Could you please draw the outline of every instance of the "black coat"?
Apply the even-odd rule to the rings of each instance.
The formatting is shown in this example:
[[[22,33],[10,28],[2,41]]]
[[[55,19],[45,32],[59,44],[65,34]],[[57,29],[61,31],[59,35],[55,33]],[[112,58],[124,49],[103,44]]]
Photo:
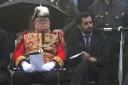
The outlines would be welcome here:
[[[125,4],[119,0],[112,0],[113,2],[109,5],[107,6],[105,2],[103,1],[105,0],[95,0],[93,4],[91,5],[89,10],[90,12],[90,13],[94,19],[95,26],[100,27],[112,27],[116,28],[114,27],[124,26],[128,25],[128,13],[127,8]]]
[[[95,0],[93,4],[91,5],[90,10],[89,8],[90,13],[94,19],[94,25],[98,28],[102,28],[109,27],[116,28],[120,26],[124,26],[125,28],[128,24],[128,12],[127,8],[125,4],[119,0],[112,0],[112,3],[111,4],[107,6],[104,1],[105,0]],[[113,83],[116,84],[118,83],[118,67],[119,61],[118,63],[119,59],[120,45],[120,32],[115,31],[117,32],[115,32],[103,33],[106,34],[107,39],[109,43],[109,47],[111,48],[111,59],[110,64],[111,62],[111,68],[113,68],[109,70],[111,70]],[[124,50],[126,50],[125,48]],[[127,39],[127,36],[126,37]]]
[[[10,85],[10,82],[11,76],[8,70],[8,66],[10,63],[10,53],[9,49],[10,49],[9,43],[8,36],[7,32],[0,29],[0,85]]]
[[[95,56],[96,60],[97,58],[97,63],[94,64],[94,69],[96,66],[97,72],[98,70],[99,82],[98,80],[99,85],[112,85],[110,84],[109,83],[109,70],[107,69],[111,69],[109,67],[110,54],[109,50],[109,46],[106,45],[108,45],[104,36],[103,36],[99,33],[94,32],[91,39],[91,45],[89,50],[86,49],[86,46],[85,46],[83,37],[79,29],[75,28],[74,29],[71,34],[70,34],[66,40],[68,57],[69,57],[76,54],[81,52],[84,51],[88,52],[90,55]],[[75,72],[72,74],[77,74],[72,77],[73,78],[71,82],[71,85],[87,85],[88,79],[89,76],[85,78],[86,74],[89,74],[87,73],[89,69],[89,68],[92,64],[91,65],[84,62],[83,61],[82,57],[80,55],[78,58],[71,60],[70,59],[68,63],[67,64],[67,68],[73,68],[73,72]],[[94,75],[91,77],[94,77],[95,73]],[[85,64],[82,64],[83,63]],[[77,82],[78,81],[80,82]]]
[[[0,70],[7,69],[8,64],[9,66],[10,60],[10,51],[9,48],[10,50],[9,42],[8,35],[6,31],[0,30]]]

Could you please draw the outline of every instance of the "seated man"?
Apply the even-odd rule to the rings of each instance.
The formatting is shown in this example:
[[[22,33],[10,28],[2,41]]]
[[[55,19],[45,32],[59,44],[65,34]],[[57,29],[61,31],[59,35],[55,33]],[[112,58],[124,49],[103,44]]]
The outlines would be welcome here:
[[[17,68],[16,72],[12,75],[12,85],[26,85],[34,83],[40,83],[44,85],[57,85],[58,79],[57,70],[63,66],[64,62],[66,56],[65,49],[62,32],[57,31],[53,31],[53,33],[50,29],[50,24],[51,24],[49,16],[49,11],[47,7],[39,6],[35,8],[35,11],[32,18],[32,23],[34,27],[32,27],[30,28],[34,31],[30,32],[25,32],[21,38],[20,42],[18,44],[15,49],[13,58],[17,67]]]
[[[93,83],[94,84],[98,83],[98,85],[110,85],[108,84],[109,82],[109,59],[110,55],[108,46],[107,41],[100,32],[96,31],[95,30],[93,26],[93,21],[89,14],[87,13],[82,13],[79,18],[77,23],[78,23],[76,27],[72,29],[72,33],[70,34],[69,35],[67,39],[67,47],[68,51],[67,52],[70,60],[69,61],[66,66],[68,70],[71,70],[68,72],[72,72],[71,84],[69,85],[88,85]],[[78,54],[77,56],[73,56],[74,55],[75,55]],[[71,57],[72,55],[73,57]],[[107,69],[107,73],[106,71]],[[91,82],[92,81],[94,82]]]

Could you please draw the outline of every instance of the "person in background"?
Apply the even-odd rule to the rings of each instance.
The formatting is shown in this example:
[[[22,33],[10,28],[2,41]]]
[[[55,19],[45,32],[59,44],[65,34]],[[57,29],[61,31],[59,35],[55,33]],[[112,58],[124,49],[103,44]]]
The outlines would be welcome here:
[[[73,0],[74,3],[80,12],[88,12],[89,8],[91,5],[95,0]]]
[[[117,29],[121,26],[123,27],[127,27],[128,25],[128,11],[126,5],[120,0],[95,0],[93,4],[91,5],[89,10],[91,15],[94,20],[94,26],[96,26],[98,30],[98,28],[104,29],[105,28],[110,28]],[[109,42],[109,45],[107,46],[110,46],[111,54],[112,57],[111,58],[110,64],[112,69],[110,69],[112,74],[110,78],[111,78],[112,82],[111,80],[112,85],[118,84],[118,73],[119,61],[120,45],[121,33],[117,30],[115,31],[102,32],[107,38],[107,42]],[[124,58],[123,56],[125,62],[124,66],[124,70],[125,72],[123,73],[126,73],[126,70],[128,67],[127,63],[126,65],[128,58],[127,60],[127,56],[124,56]],[[127,32],[124,31],[124,35],[126,39],[127,37]],[[126,44],[128,43],[125,43],[124,47],[126,47]],[[128,54],[126,53],[124,53],[124,55]],[[127,48],[124,49],[124,50],[125,51]]]
[[[60,0],[59,3],[59,8],[66,12],[69,16],[67,20],[66,19],[65,24],[63,28],[63,30],[65,35],[65,39],[68,35],[69,34],[70,34],[72,29],[76,23],[76,19],[79,15],[80,14],[79,11],[75,5],[73,1],[74,0]]]
[[[0,49],[0,85],[10,85],[10,82],[11,76],[9,72],[8,67],[10,63],[10,45],[8,37],[8,33],[5,31],[1,29],[0,30],[0,46],[1,44]]]
[[[66,53],[65,49],[63,36],[62,32],[55,30],[57,31],[51,31],[50,28],[50,23],[51,25],[50,18],[49,10],[47,7],[43,6],[39,6],[35,8],[34,13],[32,19],[32,23],[30,27],[30,32],[24,32],[20,40],[15,49],[13,57],[14,60],[17,68],[16,72],[12,75],[12,85],[26,85],[34,83],[40,83],[44,85],[57,85],[58,81],[58,70],[62,67],[63,67],[65,59],[66,59]]]
[[[88,9],[93,2],[95,0],[59,0],[58,3],[58,7],[64,11],[68,14],[69,14],[69,18],[66,20],[65,25],[63,28],[65,35],[65,39],[68,35],[69,33],[70,35],[72,28],[74,28],[75,25],[76,27],[77,22],[76,21],[78,17],[80,14],[80,12],[85,12],[86,11],[87,13]]]
[[[71,81],[70,85],[87,85],[91,84],[98,85],[109,85],[109,71],[106,72],[106,71],[109,67],[108,63],[109,63],[110,54],[109,53],[109,49],[106,42],[105,37],[101,36],[101,35],[98,31],[96,32],[94,27],[93,26],[93,21],[91,17],[88,13],[82,13],[78,19],[77,21],[77,25],[76,27],[72,29],[72,33],[70,33],[69,37],[68,37],[66,42],[67,48],[67,58],[69,58],[69,62],[66,64],[67,70],[70,70],[71,76]],[[79,54],[79,53],[81,54],[74,58],[71,56]]]

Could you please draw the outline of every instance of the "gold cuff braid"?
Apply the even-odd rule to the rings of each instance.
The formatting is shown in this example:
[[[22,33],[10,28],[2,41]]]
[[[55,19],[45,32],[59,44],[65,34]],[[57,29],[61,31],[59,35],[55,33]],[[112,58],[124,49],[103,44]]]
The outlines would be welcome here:
[[[22,60],[26,59],[25,56],[19,56],[16,60],[16,66],[18,66],[18,65]]]

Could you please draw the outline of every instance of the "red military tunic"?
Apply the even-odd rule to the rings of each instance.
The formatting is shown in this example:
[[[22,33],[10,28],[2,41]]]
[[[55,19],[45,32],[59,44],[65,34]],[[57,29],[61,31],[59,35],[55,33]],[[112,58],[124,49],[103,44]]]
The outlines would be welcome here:
[[[24,33],[20,41],[15,49],[13,58],[15,62],[16,65],[20,65],[18,64],[23,60],[27,59],[27,57],[26,56],[30,54],[39,52],[40,53],[43,49],[43,53],[42,51],[44,58],[44,60],[42,60],[46,63],[54,60],[55,61],[61,66],[63,66],[63,62],[66,58],[66,54],[63,38],[63,34],[60,32],[52,32],[43,34],[41,33],[33,33],[27,32],[29,33]]]

